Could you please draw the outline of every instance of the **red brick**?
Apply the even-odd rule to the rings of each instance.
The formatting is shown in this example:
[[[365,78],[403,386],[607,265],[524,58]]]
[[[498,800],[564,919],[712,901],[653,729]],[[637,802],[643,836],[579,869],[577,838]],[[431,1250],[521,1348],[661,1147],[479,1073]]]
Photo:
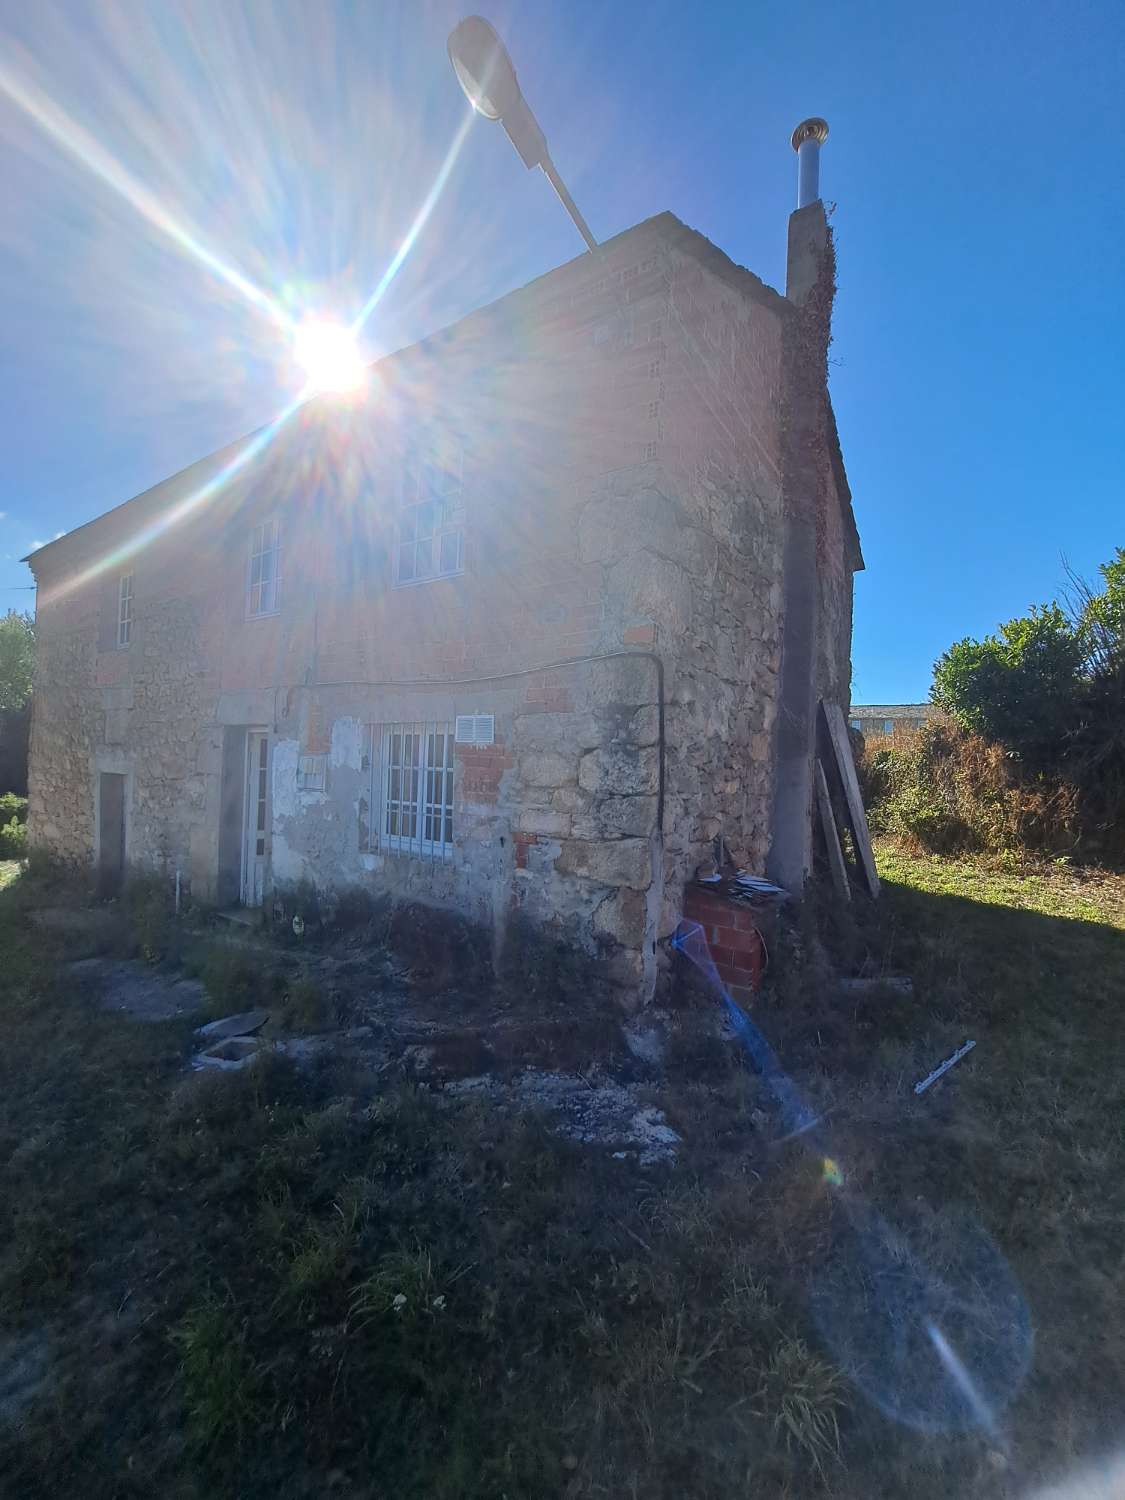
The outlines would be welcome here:
[[[727,924],[744,931],[757,931],[758,925],[755,914],[748,910],[735,907],[731,910]]]
[[[732,966],[725,971],[722,977],[730,984],[750,986],[756,988],[760,979],[760,974],[758,968],[740,968]]]
[[[624,644],[650,645],[655,643],[656,637],[656,625],[650,624],[626,628],[623,635]]]
[[[759,944],[759,939],[756,933],[743,931],[723,925],[718,927],[714,931],[714,941],[723,947],[738,952],[757,952]]]

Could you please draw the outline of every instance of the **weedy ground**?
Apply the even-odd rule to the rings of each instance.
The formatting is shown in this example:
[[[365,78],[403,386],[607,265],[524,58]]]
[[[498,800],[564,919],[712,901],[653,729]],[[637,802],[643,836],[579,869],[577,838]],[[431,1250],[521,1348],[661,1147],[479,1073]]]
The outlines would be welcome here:
[[[839,1228],[822,1163],[800,1142],[779,1142],[768,1095],[730,1047],[704,1039],[708,1002],[697,996],[651,1094],[685,1141],[675,1166],[650,1168],[557,1138],[539,1121],[326,1055],[303,1071],[279,1056],[221,1076],[188,1074],[191,1019],[144,1025],[98,1011],[59,962],[76,955],[65,932],[36,925],[34,910],[89,901],[44,876],[0,868],[0,1495],[114,1500],[340,1496],[345,1500],[491,1500],[836,1495],[855,1498],[1018,1494],[1117,1442],[1125,1377],[1125,1175],[1121,1171],[1125,1101],[1125,880],[1070,869],[915,859],[884,846],[882,904],[841,918],[807,907],[781,934],[756,1018],[799,1086],[831,1123],[834,1156],[889,1218],[904,1204],[968,1211],[995,1238],[1024,1290],[1037,1336],[1033,1368],[994,1435],[923,1435],[887,1420],[837,1369],[809,1314],[809,1291]],[[171,949],[158,912],[140,899],[114,942],[205,974],[219,1003],[254,994],[243,968]],[[837,969],[869,975],[910,974],[916,994],[842,1002],[831,980]],[[969,1035],[978,1048],[921,1100],[911,1086]],[[320,1021],[318,996],[306,987],[288,997],[296,1017]]]

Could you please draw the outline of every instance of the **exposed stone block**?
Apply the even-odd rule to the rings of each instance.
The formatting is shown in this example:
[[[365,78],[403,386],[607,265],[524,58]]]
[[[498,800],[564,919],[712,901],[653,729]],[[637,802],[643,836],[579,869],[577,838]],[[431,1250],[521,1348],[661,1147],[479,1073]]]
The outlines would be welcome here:
[[[525,784],[537,787],[558,787],[574,781],[576,776],[576,762],[573,757],[549,751],[524,752],[520,758],[519,771]]]
[[[593,919],[593,926],[596,933],[609,937],[626,947],[639,948],[644,938],[646,918],[646,902],[644,894],[640,891],[623,887],[607,897],[596,909]]]
[[[628,745],[614,745],[588,752],[579,762],[578,781],[581,788],[593,794],[630,797],[653,793],[657,790],[659,776],[658,753],[655,748],[643,749]]]
[[[569,815],[549,808],[533,807],[526,807],[521,809],[518,816],[518,826],[521,831],[548,836],[564,836],[570,834],[572,821]]]
[[[657,800],[655,796],[615,796],[589,799],[584,811],[574,814],[571,831],[575,837],[591,839],[633,837],[648,837],[655,829]]]
[[[612,597],[622,600],[628,612],[659,618],[662,629],[675,637],[684,633],[691,621],[693,600],[691,580],[683,567],[667,558],[646,550],[627,556],[613,565],[608,571],[608,586]]]
[[[651,857],[647,840],[627,839],[610,842],[600,842],[571,839],[563,842],[554,866],[560,874],[570,874],[606,885],[627,886],[637,890],[646,889],[651,882]]]
[[[587,689],[593,707],[607,707],[622,704],[633,706],[649,705],[657,703],[657,675],[655,666],[648,657],[625,655],[591,663],[588,670]]]

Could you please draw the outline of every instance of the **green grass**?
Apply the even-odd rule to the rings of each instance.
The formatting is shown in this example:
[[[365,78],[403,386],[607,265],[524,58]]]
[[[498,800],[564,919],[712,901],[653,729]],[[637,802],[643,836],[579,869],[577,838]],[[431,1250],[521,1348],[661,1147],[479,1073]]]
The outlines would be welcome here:
[[[649,1171],[558,1139],[540,1123],[330,1060],[303,1074],[280,1058],[236,1075],[188,1075],[189,1022],[142,1026],[91,1010],[56,963],[69,955],[28,920],[31,907],[85,899],[14,871],[0,897],[0,1390],[9,1340],[49,1351],[47,1383],[0,1434],[0,1490],[23,1497],[303,1499],[311,1495],[446,1500],[777,1495],[997,1495],[1059,1472],[1117,1440],[1115,1393],[1125,1385],[1125,1283],[1121,1262],[1125,880],[1077,875],[1071,868],[908,858],[888,845],[878,851],[886,888],[880,908],[814,923],[811,910],[775,944],[773,979],[754,1014],[804,1093],[831,1115],[831,1149],[852,1188],[894,1219],[907,1209],[968,1212],[995,1238],[1024,1290],[1036,1329],[1036,1363],[1004,1422],[1013,1468],[1002,1473],[981,1436],[921,1436],[886,1419],[843,1377],[809,1313],[809,1296],[842,1230],[822,1160],[801,1144],[777,1146],[767,1092],[728,1050],[684,1047],[654,1096],[686,1138],[676,1169]],[[913,976],[916,995],[844,1005],[830,986],[830,965]],[[978,1049],[921,1101],[911,1085],[969,1034]],[[239,967],[216,963],[212,980],[227,999],[242,993]],[[164,946],[163,928],[143,903],[135,921]],[[297,1009],[319,1011],[311,990]]]

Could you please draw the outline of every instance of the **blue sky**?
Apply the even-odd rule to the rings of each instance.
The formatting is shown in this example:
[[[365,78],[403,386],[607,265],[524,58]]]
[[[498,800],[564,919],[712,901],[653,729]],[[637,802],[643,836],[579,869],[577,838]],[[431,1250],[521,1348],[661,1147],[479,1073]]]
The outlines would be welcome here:
[[[983,633],[1065,583],[1063,560],[1088,575],[1125,540],[1123,369],[1125,325],[1125,114],[1119,106],[1125,8],[1117,3],[783,4],[489,0],[556,160],[597,235],[605,237],[667,207],[779,288],[796,171],[788,133],[810,112],[829,118],[821,188],[836,205],[840,282],[831,383],[869,571],[857,580],[853,699],[877,703],[925,697],[934,658],[955,638]],[[109,5],[42,3],[0,12],[0,322],[0,604],[27,608],[29,576],[18,557],[273,416],[297,388],[286,341],[267,315],[169,235],[169,228],[292,309],[353,314],[380,279],[442,167],[464,117],[444,39],[466,2],[402,5],[289,1]],[[364,330],[371,357],[418,337],[568,259],[582,247],[539,173],[527,173],[498,129],[478,121],[467,134],[433,210]],[[71,143],[67,151],[27,114],[29,107]]]

